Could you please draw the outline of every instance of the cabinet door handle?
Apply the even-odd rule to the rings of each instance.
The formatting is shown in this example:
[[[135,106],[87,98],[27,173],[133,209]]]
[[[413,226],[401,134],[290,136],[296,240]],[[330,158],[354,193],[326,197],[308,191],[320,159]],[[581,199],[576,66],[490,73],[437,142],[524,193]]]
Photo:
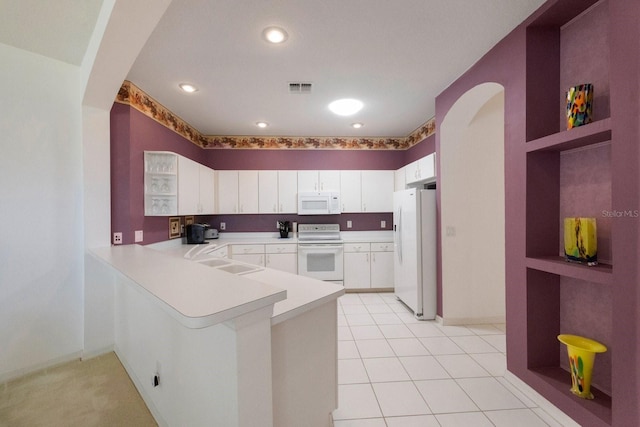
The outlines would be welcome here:
[[[369,255],[367,252],[366,257],[366,262],[369,263]]]
[[[375,253],[372,253],[372,262],[375,263],[376,261],[375,257]]]

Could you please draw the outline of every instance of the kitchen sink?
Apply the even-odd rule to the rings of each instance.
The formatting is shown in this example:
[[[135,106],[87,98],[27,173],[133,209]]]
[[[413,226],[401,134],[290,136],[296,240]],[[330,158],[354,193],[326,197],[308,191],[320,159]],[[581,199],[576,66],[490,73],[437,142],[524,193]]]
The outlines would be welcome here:
[[[240,264],[233,264],[225,266],[219,267],[218,269],[234,274],[244,274],[257,271],[262,270],[262,267],[250,265]]]
[[[198,261],[197,260],[198,263],[212,267],[219,267],[231,264],[231,262],[225,259],[217,258],[212,258],[214,259],[209,259]]]

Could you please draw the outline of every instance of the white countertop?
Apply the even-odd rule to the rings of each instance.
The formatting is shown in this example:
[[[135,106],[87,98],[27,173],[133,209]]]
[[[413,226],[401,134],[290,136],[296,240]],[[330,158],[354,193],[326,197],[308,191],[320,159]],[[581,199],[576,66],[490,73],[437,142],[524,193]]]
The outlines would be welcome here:
[[[280,238],[277,232],[272,233],[266,232],[229,233],[221,232],[218,239],[207,240],[208,247],[221,247],[232,244],[296,244],[300,241],[295,237],[284,238]],[[374,243],[393,242],[393,232],[390,230],[383,230],[379,231],[341,231],[341,239],[346,243],[356,243],[369,242]],[[173,240],[167,241],[149,245],[149,247],[168,252],[185,254],[195,245],[186,245],[178,238]],[[194,253],[198,251],[197,248]]]
[[[219,270],[187,260],[183,258],[138,245],[124,245],[92,249],[92,254],[102,261],[113,267],[130,280],[142,291],[148,293],[153,301],[186,327],[193,328],[202,328],[223,322],[276,303],[286,298],[286,289]]]

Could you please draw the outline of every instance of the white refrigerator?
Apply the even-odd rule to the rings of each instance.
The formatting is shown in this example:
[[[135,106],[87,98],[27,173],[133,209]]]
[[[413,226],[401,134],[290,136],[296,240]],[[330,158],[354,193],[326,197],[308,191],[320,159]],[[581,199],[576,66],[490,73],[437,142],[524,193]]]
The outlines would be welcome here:
[[[416,318],[425,320],[435,319],[436,313],[436,190],[408,189],[394,193],[393,229],[394,233],[394,263],[395,295],[414,312]]]

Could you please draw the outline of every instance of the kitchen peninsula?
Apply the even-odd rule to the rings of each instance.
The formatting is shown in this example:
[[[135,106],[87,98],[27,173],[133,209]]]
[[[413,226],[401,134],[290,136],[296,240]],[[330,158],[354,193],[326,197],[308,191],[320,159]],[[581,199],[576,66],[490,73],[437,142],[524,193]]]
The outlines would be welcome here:
[[[341,286],[262,267],[248,274],[238,275],[186,259],[181,249],[171,251],[136,245],[126,245],[95,249],[91,253],[112,276],[115,290],[114,349],[156,419],[160,425],[295,426],[311,422],[314,426],[330,425],[330,413],[337,405],[337,298],[345,292]]]

